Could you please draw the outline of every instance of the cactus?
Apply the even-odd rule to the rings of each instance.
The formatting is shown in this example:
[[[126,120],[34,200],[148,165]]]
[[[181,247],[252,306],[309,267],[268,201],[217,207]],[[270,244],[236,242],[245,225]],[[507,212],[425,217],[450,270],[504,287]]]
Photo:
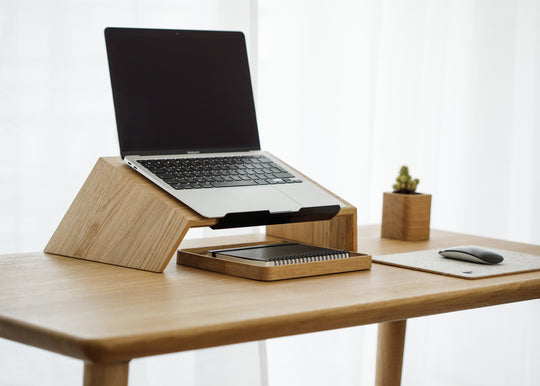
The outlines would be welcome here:
[[[396,182],[393,186],[394,193],[414,194],[417,186],[419,182],[419,179],[412,179],[410,175],[409,176],[409,171],[407,166],[402,166],[400,170],[400,175],[396,178]]]

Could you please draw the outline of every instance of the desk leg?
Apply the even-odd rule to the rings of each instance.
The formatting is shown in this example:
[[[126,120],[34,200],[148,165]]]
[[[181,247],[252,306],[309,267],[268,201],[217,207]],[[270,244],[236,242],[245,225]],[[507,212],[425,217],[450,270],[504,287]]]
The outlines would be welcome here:
[[[378,327],[378,342],[377,355],[376,378],[376,386],[398,386],[401,382],[401,376],[405,338],[406,326],[406,320],[401,320],[392,322],[380,323]]]
[[[85,362],[84,369],[84,379],[83,386],[127,386],[128,384],[129,362],[124,362],[113,364],[98,364]]]

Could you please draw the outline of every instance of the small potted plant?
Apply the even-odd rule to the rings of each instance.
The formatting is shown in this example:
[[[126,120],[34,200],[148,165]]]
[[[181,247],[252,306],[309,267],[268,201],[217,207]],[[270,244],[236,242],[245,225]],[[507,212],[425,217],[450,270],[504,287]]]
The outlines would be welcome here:
[[[408,166],[402,166],[399,174],[393,187],[393,192],[385,192],[383,198],[383,207],[381,237],[410,241],[428,240],[430,233],[430,220],[431,194],[416,193],[416,189],[419,183],[419,179],[413,179],[409,174]]]

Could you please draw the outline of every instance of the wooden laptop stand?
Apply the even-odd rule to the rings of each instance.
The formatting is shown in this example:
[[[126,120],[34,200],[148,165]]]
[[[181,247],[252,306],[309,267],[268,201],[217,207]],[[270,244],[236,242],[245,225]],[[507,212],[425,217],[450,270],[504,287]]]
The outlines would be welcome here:
[[[219,219],[202,217],[123,163],[120,157],[99,158],[95,166],[45,248],[44,252],[155,272],[163,272],[190,228],[201,227],[209,227],[217,224]],[[356,251],[357,241],[356,208],[346,203],[345,207],[331,220],[266,226],[267,235],[326,247]]]

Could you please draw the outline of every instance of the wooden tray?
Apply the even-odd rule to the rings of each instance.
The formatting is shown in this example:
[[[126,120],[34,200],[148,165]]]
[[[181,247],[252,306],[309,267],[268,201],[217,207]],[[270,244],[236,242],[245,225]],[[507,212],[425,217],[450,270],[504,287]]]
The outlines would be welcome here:
[[[343,259],[316,262],[292,264],[280,266],[265,267],[226,261],[207,256],[207,251],[213,249],[232,248],[264,244],[259,242],[257,243],[249,243],[229,245],[222,245],[209,247],[185,249],[177,251],[177,264],[226,274],[240,277],[263,281],[271,281],[304,277],[338,273],[371,269],[372,257],[369,255],[355,252],[351,252],[351,257]],[[273,244],[269,242],[266,244]]]

